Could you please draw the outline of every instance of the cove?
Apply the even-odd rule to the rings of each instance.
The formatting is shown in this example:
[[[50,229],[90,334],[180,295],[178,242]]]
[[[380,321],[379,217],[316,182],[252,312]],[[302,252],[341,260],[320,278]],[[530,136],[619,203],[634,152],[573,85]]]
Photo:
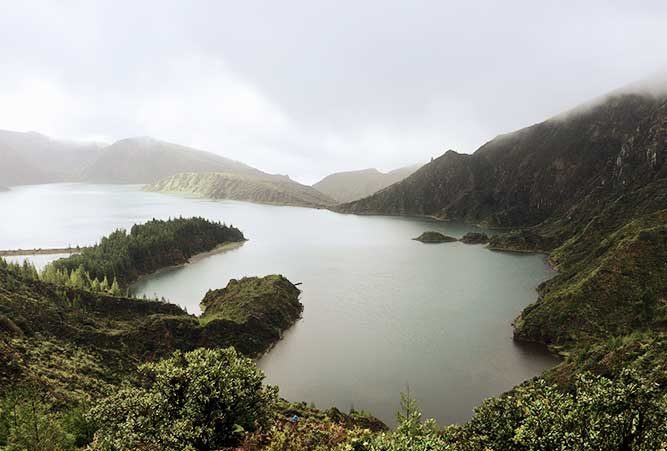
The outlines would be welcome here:
[[[302,284],[303,317],[259,363],[269,383],[279,385],[284,398],[312,402],[323,408],[334,405],[341,409],[364,409],[392,425],[400,394],[408,385],[426,417],[434,417],[442,424],[464,421],[484,398],[498,394],[554,365],[557,360],[543,349],[514,344],[510,324],[521,309],[536,299],[535,286],[554,275],[544,256],[491,252],[480,246],[458,243],[424,244],[411,239],[428,229],[457,237],[477,229],[463,224],[437,222],[426,219],[343,215],[324,210],[271,206],[144,193],[138,186],[61,184],[17,187],[0,194],[0,209],[12,213],[0,222],[0,249],[89,245],[115,229],[155,218],[201,216],[239,226],[249,240],[243,246],[144,278],[134,288],[136,295],[164,297],[198,314],[198,303],[208,289],[224,287],[230,278],[277,273]]]

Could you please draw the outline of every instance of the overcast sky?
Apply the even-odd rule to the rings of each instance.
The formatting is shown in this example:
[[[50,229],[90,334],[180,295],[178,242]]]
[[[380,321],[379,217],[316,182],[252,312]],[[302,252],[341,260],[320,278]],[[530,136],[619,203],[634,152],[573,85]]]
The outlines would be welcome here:
[[[0,5],[0,128],[23,131],[34,130],[59,138],[111,141],[125,137],[146,135],[215,152],[270,172],[287,173],[297,180],[311,183],[330,172],[375,167],[385,170],[430,159],[450,148],[468,154],[493,136],[537,122],[605,92],[667,68],[667,1],[458,1],[379,0],[367,1],[178,1],[40,2],[3,0]]]

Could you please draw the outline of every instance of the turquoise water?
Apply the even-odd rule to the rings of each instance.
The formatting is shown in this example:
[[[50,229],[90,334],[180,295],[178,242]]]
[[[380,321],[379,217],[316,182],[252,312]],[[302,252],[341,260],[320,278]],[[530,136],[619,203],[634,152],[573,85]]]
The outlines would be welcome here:
[[[115,229],[154,218],[195,215],[228,222],[240,228],[250,240],[237,249],[208,257],[193,264],[171,269],[142,280],[135,288],[136,295],[163,296],[187,308],[190,313],[199,313],[199,301],[209,288],[224,287],[230,278],[280,273],[301,284],[304,316],[259,363],[270,383],[279,385],[284,398],[305,401],[324,407],[335,405],[344,411],[352,407],[369,411],[391,424],[399,402],[399,393],[409,385],[425,415],[444,423],[464,421],[484,398],[496,395],[556,364],[556,359],[541,349],[513,343],[510,323],[520,310],[536,298],[535,287],[554,274],[543,256],[500,253],[461,243],[425,244],[410,240],[426,230],[437,230],[457,237],[474,228],[466,225],[405,218],[343,215],[324,210],[260,205],[227,201],[214,201],[141,192],[137,186],[60,184],[13,188],[9,193],[0,193],[0,211],[12,212],[0,222],[0,249],[89,245]]]

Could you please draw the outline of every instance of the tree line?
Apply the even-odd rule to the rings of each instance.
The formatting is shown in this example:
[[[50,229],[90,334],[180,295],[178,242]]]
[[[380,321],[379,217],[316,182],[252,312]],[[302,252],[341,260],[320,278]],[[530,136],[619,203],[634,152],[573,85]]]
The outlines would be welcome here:
[[[165,220],[154,219],[144,224],[134,225],[129,232],[124,229],[119,229],[101,239],[97,245],[84,249],[81,253],[62,258],[48,264],[41,273],[27,260],[21,264],[8,262],[0,258],[0,266],[23,276],[55,284],[118,296],[126,293],[126,288],[141,276],[154,272],[162,268],[187,262],[194,255],[212,250],[222,243],[244,241],[243,233],[238,229],[223,223],[210,221],[200,217],[186,218],[181,217]]]

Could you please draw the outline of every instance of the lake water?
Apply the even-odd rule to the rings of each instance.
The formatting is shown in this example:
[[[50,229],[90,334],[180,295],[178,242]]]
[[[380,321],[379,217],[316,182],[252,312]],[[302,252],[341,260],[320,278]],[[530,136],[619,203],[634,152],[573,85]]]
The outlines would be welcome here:
[[[260,205],[228,201],[215,201],[142,192],[138,186],[59,184],[19,187],[0,195],[0,210],[7,215],[0,221],[0,249],[61,247],[71,245],[90,245],[115,229],[157,218],[200,216],[229,223],[239,227],[250,240],[235,250],[207,257],[195,263],[156,274],[141,281],[135,288],[136,295],[163,296],[198,314],[200,300],[208,289],[224,287],[230,278],[279,273],[301,284],[304,315],[276,346],[258,362],[270,383],[277,384],[286,399],[310,401],[323,408],[334,405],[345,411],[352,407],[369,411],[392,425],[400,394],[409,385],[425,416],[434,417],[442,424],[464,421],[484,398],[499,394],[555,364],[557,360],[542,349],[514,344],[510,323],[522,308],[536,299],[535,286],[554,275],[543,256],[492,252],[483,247],[459,243],[425,244],[410,240],[426,230],[437,230],[457,237],[474,228],[466,225],[407,218],[342,215],[324,210]]]

